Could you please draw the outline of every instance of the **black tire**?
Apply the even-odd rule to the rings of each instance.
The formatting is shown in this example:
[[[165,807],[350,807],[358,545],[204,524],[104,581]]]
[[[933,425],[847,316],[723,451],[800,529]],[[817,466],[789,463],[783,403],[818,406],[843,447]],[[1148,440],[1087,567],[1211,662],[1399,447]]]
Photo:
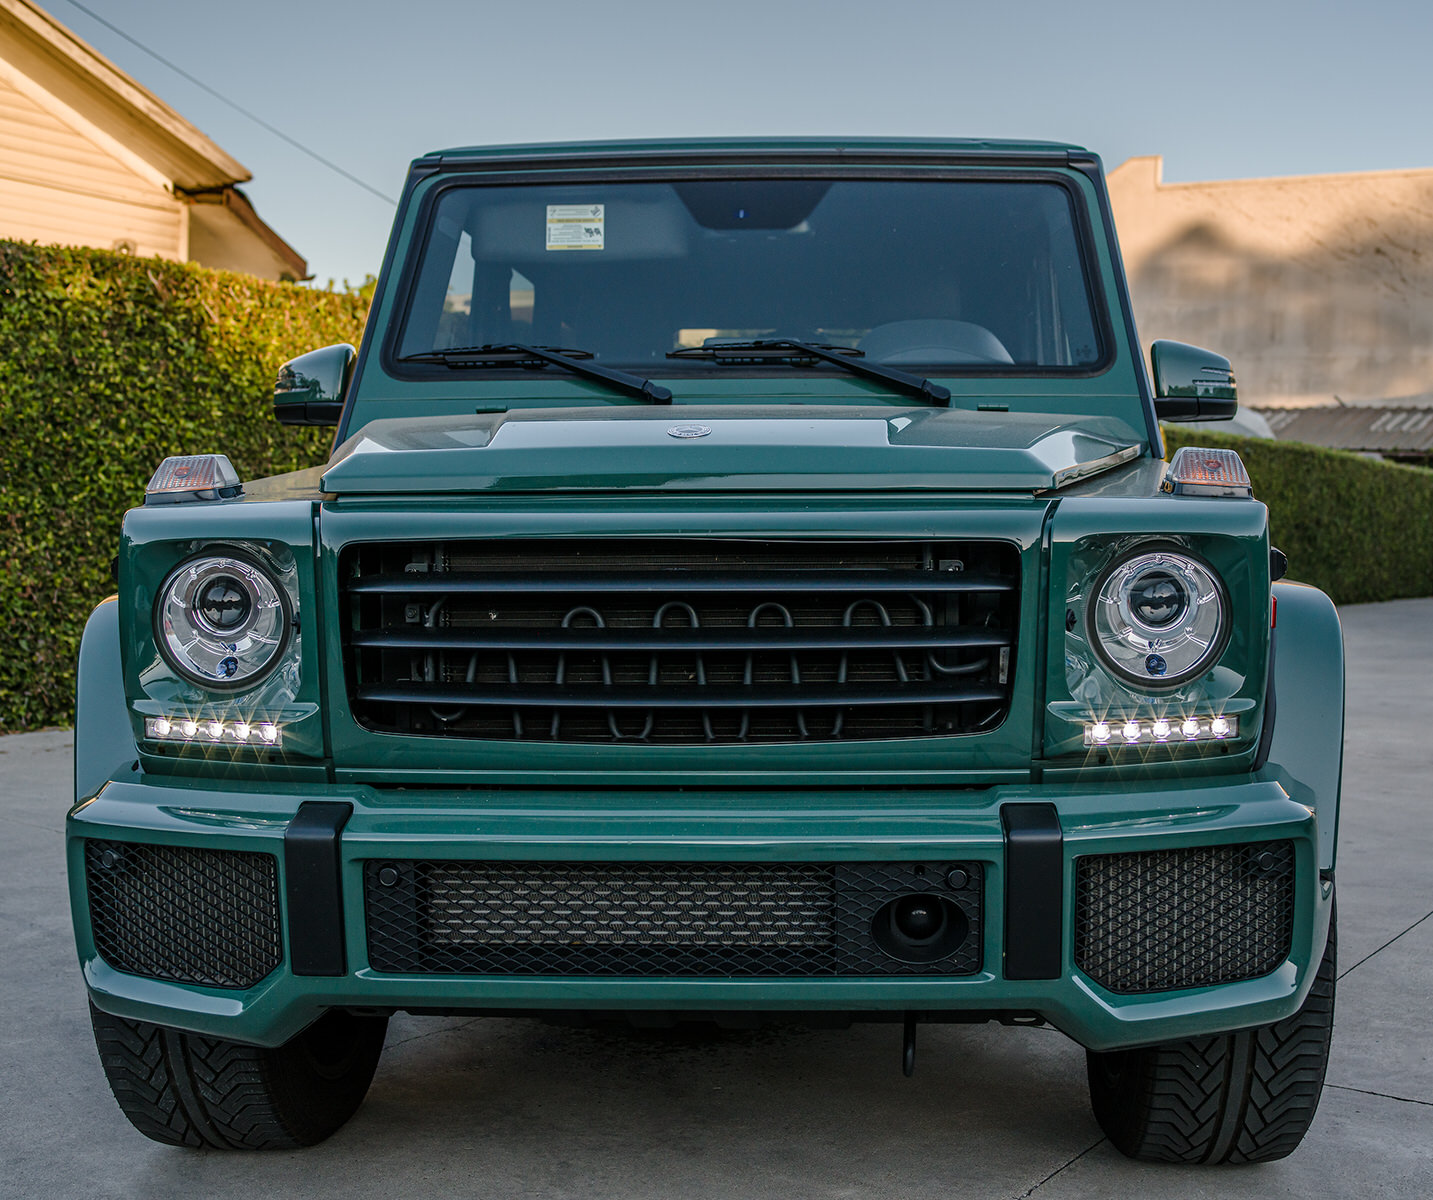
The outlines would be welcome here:
[[[1254,1163],[1280,1160],[1297,1148],[1315,1116],[1325,1076],[1332,1032],[1336,978],[1336,911],[1324,955],[1308,997],[1299,1012],[1275,1024],[1239,1032],[1125,1051],[1087,1053],[1090,1094],[1095,1117],[1115,1148],[1138,1160],[1187,1163]]]
[[[387,1017],[356,1016],[336,1009],[281,1047],[269,1049],[200,1036],[104,1013],[91,1005],[91,1017],[100,1058],[115,1099],[136,1130],[153,1140],[177,1146],[254,1150],[293,1149],[321,1142],[342,1126],[359,1107],[374,1075],[386,1033]]]

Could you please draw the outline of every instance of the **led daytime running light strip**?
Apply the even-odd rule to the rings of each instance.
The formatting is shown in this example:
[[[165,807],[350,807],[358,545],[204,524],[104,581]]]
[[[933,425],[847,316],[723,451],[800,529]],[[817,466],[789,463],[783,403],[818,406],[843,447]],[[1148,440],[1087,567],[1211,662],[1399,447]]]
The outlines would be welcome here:
[[[1189,717],[1178,720],[1160,719],[1145,723],[1136,719],[1095,722],[1085,725],[1084,742],[1085,747],[1114,747],[1223,741],[1239,737],[1239,717],[1216,715],[1208,718]]]
[[[212,719],[197,720],[190,717],[147,717],[145,721],[145,736],[150,739],[186,743],[236,745],[240,746],[273,747],[282,745],[282,725],[266,721],[223,721]]]

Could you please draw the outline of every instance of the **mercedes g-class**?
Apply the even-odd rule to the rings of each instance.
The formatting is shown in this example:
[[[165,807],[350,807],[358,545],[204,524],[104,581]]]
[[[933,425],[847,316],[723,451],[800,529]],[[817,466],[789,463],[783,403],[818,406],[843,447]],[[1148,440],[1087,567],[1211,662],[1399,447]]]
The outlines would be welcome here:
[[[1242,462],[1228,449],[1165,451],[1159,422],[1227,419],[1237,407],[1229,361],[1172,341],[1141,351],[1099,159],[1077,146],[1028,142],[807,139],[457,148],[412,164],[361,345],[313,349],[282,367],[273,397],[279,422],[336,426],[328,462],[278,479],[242,479],[218,446],[162,463],[122,528],[117,595],[94,609],[79,654],[75,800],[67,825],[74,925],[99,1050],[117,1101],[141,1133],[174,1145],[267,1148],[311,1144],[334,1132],[362,1103],[393,1012],[554,1015],[567,1019],[891,1021],[910,1069],[919,1024],[942,1021],[1048,1022],[1087,1048],[1093,1110],[1116,1147],[1137,1158],[1214,1162],[1273,1160],[1297,1146],[1316,1110],[1331,1035],[1343,666],[1338,619],[1326,596],[1287,582]]]

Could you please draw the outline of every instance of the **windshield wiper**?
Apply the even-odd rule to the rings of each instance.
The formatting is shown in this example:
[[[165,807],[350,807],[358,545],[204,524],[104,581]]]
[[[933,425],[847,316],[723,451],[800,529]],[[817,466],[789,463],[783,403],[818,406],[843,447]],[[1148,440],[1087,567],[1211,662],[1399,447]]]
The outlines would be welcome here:
[[[495,368],[506,367],[537,368],[548,365],[558,366],[580,376],[605,384],[618,391],[655,404],[671,404],[671,390],[634,374],[601,366],[589,361],[594,356],[589,351],[515,343],[441,349],[403,356],[397,361],[442,364],[454,368]]]
[[[809,360],[828,362],[841,367],[856,375],[884,383],[904,393],[935,403],[948,404],[951,396],[949,389],[918,376],[893,368],[863,361],[863,352],[855,348],[809,343],[788,339],[765,339],[745,341],[724,341],[698,347],[689,347],[668,352],[668,358],[697,358],[747,364],[763,361],[787,361],[795,365],[813,365]]]

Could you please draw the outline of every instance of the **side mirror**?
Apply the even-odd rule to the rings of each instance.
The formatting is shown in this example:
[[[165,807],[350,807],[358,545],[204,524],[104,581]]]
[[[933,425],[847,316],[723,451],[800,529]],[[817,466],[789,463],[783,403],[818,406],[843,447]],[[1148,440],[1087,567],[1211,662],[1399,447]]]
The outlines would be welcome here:
[[[355,348],[348,344],[337,344],[304,354],[283,364],[277,374],[274,391],[274,411],[278,422],[287,425],[330,426],[338,424],[342,410],[343,400],[356,356]]]
[[[1150,353],[1154,384],[1156,416],[1162,421],[1195,422],[1232,419],[1238,411],[1236,383],[1229,360],[1208,350],[1169,340],[1158,340],[1152,344]]]

